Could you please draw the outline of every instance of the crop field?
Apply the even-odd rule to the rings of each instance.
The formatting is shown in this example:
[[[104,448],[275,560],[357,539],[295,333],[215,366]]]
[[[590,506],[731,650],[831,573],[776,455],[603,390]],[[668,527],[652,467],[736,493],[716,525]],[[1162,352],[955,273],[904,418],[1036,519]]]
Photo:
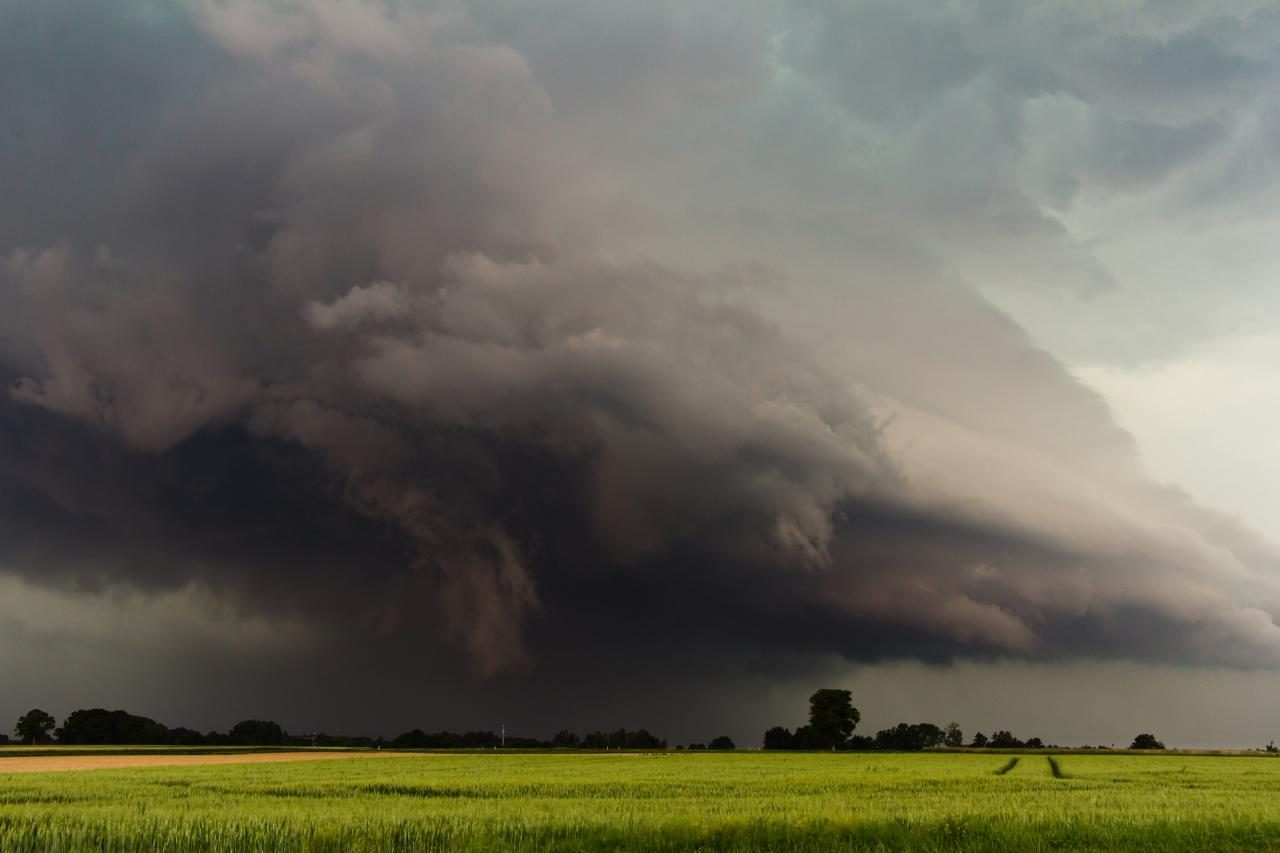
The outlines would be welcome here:
[[[335,750],[297,750],[286,752],[247,750],[235,753],[224,750],[208,750],[202,753],[129,750],[125,751],[92,751],[73,749],[61,754],[27,756],[19,755],[7,756],[0,765],[0,771],[21,772],[46,772],[182,765],[210,765],[378,758],[378,753],[369,751],[354,752]]]
[[[0,756],[0,848],[6,851],[85,850],[369,850],[706,850],[1280,850],[1280,760],[1260,757],[995,754],[598,753],[594,754],[398,754],[322,760],[35,773],[7,772]]]

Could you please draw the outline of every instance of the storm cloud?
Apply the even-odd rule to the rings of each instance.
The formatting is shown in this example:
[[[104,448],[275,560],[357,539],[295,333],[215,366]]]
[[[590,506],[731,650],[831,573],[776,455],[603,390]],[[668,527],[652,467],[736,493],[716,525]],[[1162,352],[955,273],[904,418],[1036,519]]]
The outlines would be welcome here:
[[[1280,547],[1145,472],[1137,442],[1116,424],[1107,405],[1003,307],[1023,299],[1141,299],[1091,241],[1089,224],[1167,215],[1186,221],[1258,205],[1271,190],[1239,176],[1272,157],[1257,129],[1272,113],[1276,56],[1259,33],[1280,21],[1261,6],[1203,15],[1188,5],[1110,12],[975,2],[915,11],[892,3],[548,3],[534,13],[498,3],[253,0],[100,4],[0,1],[0,379],[0,564],[12,582],[85,601],[180,602],[187,629],[160,619],[155,630],[179,638],[231,617],[269,657],[311,647],[341,673],[414,670],[460,688],[459,709],[512,678],[533,685],[530,703],[588,681],[587,672],[632,673],[662,700],[709,670],[716,679],[764,679],[842,660],[1122,660],[1250,669],[1280,667]],[[1175,288],[1142,329],[1105,329],[1097,349],[1124,363],[1217,333],[1191,319],[1200,295]]]

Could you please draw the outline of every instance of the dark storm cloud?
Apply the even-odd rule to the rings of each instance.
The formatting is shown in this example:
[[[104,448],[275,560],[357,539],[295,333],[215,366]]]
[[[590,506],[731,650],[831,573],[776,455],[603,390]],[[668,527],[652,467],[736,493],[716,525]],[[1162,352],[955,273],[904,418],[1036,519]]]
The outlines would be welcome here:
[[[83,16],[75,4],[6,2],[0,36],[8,139],[0,165],[0,370],[10,390],[0,409],[0,560],[8,572],[56,587],[133,588],[161,596],[196,588],[345,648],[343,667],[375,654],[455,673],[447,651],[459,648],[480,675],[533,669],[552,686],[599,667],[691,682],[700,669],[736,659],[764,671],[808,657],[1128,657],[1250,666],[1280,663],[1274,549],[1148,480],[1101,402],[937,259],[940,244],[983,249],[993,223],[1094,287],[1105,276],[1006,174],[1024,98],[1043,95],[1115,101],[1076,141],[1088,150],[1057,183],[1148,184],[1215,143],[1219,128],[1205,110],[1165,126],[1179,99],[1158,115],[1139,114],[1177,50],[1214,69],[1185,84],[1209,101],[1255,74],[1253,59],[1220,60],[1206,35],[1113,44],[1094,33],[1079,50],[1146,56],[1127,79],[1141,97],[1066,74],[1076,60],[1012,53],[993,62],[975,19],[904,16],[883,5],[759,7],[746,22],[711,3],[686,13],[600,4],[562,29],[513,20],[496,6],[317,1],[214,0],[187,5],[129,4]],[[810,160],[772,122],[818,113],[845,127],[853,154]],[[706,198],[708,220],[674,228],[652,209],[670,183]],[[762,159],[799,179],[762,210],[749,210]],[[673,248],[682,240],[715,247],[730,220],[744,230],[709,269]],[[809,234],[769,225],[807,212],[810,185],[827,217]],[[813,99],[792,112],[757,107],[791,84]],[[862,141],[900,133],[902,149],[877,162]],[[1119,137],[1131,151],[1154,139],[1159,158],[1133,164],[1111,145]],[[970,230],[956,212],[985,197],[988,224]],[[743,204],[729,216],[713,209],[720,196]],[[797,29],[792,43],[770,29],[789,20]],[[950,145],[964,168],[928,152]]]

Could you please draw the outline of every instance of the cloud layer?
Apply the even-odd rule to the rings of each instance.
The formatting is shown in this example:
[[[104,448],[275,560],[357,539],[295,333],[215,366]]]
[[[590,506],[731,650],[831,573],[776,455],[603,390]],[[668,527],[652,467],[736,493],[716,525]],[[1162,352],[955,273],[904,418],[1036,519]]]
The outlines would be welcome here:
[[[247,614],[359,651],[489,679],[534,672],[553,686],[599,660],[620,672],[651,673],[675,655],[704,667],[772,672],[808,659],[1103,658],[1270,668],[1280,665],[1280,551],[1239,524],[1150,479],[1105,405],[987,297],[1033,287],[1082,298],[1123,288],[1086,237],[1121,210],[1194,216],[1254,204],[1264,188],[1237,185],[1275,60],[1257,33],[1280,22],[1262,8],[1202,14],[1185,5],[1111,13],[972,2],[913,12],[894,4],[553,4],[542,18],[494,4],[236,0],[111,5],[0,2],[0,101],[9,120],[0,161],[0,375],[9,385],[0,409],[0,563],[32,584],[166,595],[198,587]],[[1168,348],[1156,335],[1107,347]]]

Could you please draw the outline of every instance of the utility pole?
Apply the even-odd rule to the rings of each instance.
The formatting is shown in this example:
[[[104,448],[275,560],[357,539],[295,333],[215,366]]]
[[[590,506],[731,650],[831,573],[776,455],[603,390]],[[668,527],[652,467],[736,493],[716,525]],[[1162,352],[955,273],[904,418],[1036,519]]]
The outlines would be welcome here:
[[[505,747],[505,722],[501,726],[501,744],[504,749]]]

